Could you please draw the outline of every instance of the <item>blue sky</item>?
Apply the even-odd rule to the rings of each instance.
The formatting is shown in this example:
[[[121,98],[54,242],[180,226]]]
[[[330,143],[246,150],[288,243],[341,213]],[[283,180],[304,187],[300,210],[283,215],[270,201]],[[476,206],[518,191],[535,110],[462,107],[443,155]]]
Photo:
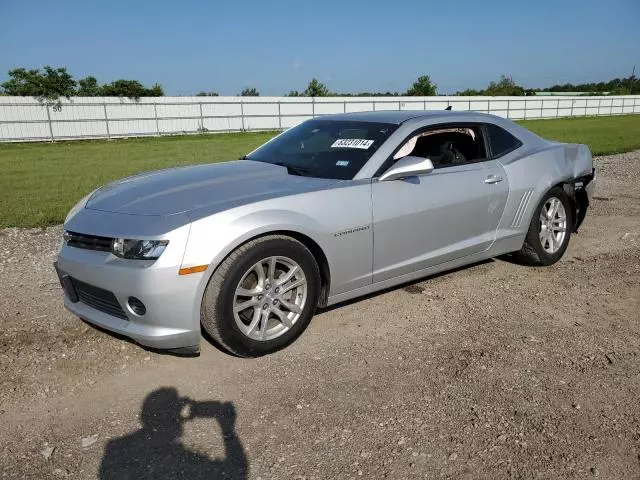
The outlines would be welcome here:
[[[597,81],[629,75],[635,63],[640,71],[640,0],[524,1],[511,0],[457,1],[262,0],[228,1],[141,1],[2,0],[0,7],[0,81],[5,81],[7,70],[14,67],[66,66],[76,78],[94,74],[101,83],[121,78],[137,79],[148,85],[158,81],[169,95],[190,95],[202,90],[213,90],[225,95],[235,95],[245,86],[256,86],[263,95],[281,95],[293,89],[303,90],[311,77],[317,77],[335,91],[404,91],[420,74],[428,74],[438,85],[438,93],[451,93],[468,87],[480,88],[505,73],[525,87],[548,86],[556,83]]]

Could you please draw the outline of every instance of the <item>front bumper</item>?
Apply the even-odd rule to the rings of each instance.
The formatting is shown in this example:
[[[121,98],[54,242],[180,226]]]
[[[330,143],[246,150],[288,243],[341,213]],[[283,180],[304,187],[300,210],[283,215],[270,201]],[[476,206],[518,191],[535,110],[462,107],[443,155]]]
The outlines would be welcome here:
[[[140,344],[157,349],[188,349],[196,352],[200,342],[200,332],[198,287],[203,273],[179,276],[180,262],[174,263],[169,255],[160,262],[122,260],[109,253],[82,249],[63,245],[58,253],[57,270],[79,281],[112,293],[126,315],[126,319],[109,314],[95,308],[65,293],[64,306],[83,320],[105,329],[130,338]],[[146,314],[136,315],[128,305],[128,297],[136,297],[146,305]]]

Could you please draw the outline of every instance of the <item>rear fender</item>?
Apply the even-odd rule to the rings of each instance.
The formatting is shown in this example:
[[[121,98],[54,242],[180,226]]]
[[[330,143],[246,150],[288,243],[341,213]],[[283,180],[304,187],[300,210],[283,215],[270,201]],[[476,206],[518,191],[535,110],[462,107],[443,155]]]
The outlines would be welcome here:
[[[546,148],[541,148],[528,155],[504,165],[509,179],[510,192],[508,202],[499,229],[499,236],[522,235],[523,240],[534,213],[542,197],[553,187],[562,186],[571,200],[574,223],[572,230],[576,231],[584,219],[588,207],[591,202],[595,179],[592,156],[587,146],[579,144],[566,144],[549,142]],[[535,178],[535,184],[531,183]]]
[[[593,161],[591,153],[588,147],[582,144],[564,144],[564,152],[565,160],[570,167],[573,179],[576,180],[583,177],[588,176],[592,173],[593,165]]]
[[[573,232],[577,233],[578,229],[585,219],[595,187],[595,170],[593,167],[593,159],[590,150],[586,145],[578,144],[565,144],[564,149],[565,160],[572,168],[572,177],[564,184],[564,188],[571,201],[572,205]]]

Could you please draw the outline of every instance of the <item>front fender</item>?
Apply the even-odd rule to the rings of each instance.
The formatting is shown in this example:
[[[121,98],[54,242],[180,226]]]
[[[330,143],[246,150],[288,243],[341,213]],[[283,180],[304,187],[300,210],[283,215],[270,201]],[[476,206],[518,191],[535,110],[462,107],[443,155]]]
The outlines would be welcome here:
[[[371,204],[370,183],[359,182],[331,190],[311,192],[301,195],[275,199],[230,209],[193,222],[182,263],[182,268],[208,265],[207,271],[196,274],[201,276],[198,295],[200,299],[212,274],[225,257],[241,245],[253,238],[273,232],[291,232],[310,238],[322,251],[327,261],[331,279],[329,294],[335,294],[358,288],[371,283],[373,238]]]
[[[252,239],[272,232],[281,231],[293,232],[311,237],[324,251],[323,240],[318,228],[318,222],[307,216],[299,213],[275,210],[249,213],[236,218],[231,218],[227,215],[216,215],[196,221],[192,224],[182,263],[182,268],[203,265],[209,265],[204,272],[193,274],[200,276],[195,297],[194,312],[199,312],[203,296],[209,281],[220,263],[232,252],[243,244]]]
[[[225,257],[241,245],[254,238],[271,232],[284,231],[290,231],[310,237],[325,250],[326,246],[321,227],[317,221],[310,217],[300,213],[281,210],[253,212],[228,221],[216,216],[203,219],[193,223],[182,264],[183,268],[200,265],[209,265],[209,270],[213,271]]]

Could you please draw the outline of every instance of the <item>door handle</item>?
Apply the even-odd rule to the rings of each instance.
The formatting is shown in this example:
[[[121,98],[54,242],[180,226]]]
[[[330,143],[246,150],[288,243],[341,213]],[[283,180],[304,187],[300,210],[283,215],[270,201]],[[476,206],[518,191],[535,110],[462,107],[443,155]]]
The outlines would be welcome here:
[[[502,181],[503,179],[503,177],[494,175],[489,175],[484,181],[485,184],[494,184]]]

